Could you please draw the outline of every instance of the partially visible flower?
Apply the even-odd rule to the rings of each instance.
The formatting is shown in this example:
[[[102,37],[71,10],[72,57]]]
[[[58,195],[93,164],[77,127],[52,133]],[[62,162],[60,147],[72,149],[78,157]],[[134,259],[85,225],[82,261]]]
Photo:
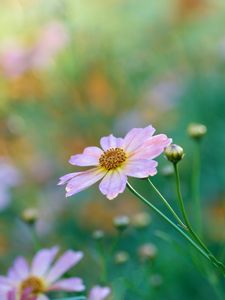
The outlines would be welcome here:
[[[105,297],[108,297],[111,291],[109,287],[94,286],[91,290],[88,297],[88,300],[103,300],[107,298]]]
[[[0,211],[7,207],[10,202],[10,188],[14,187],[19,185],[21,181],[21,175],[17,168],[13,166],[9,160],[5,158],[1,157],[0,158]]]
[[[16,289],[9,291],[7,295],[6,300],[36,300],[37,298],[36,296],[31,294],[31,290],[30,289],[26,289],[22,294],[22,295],[18,297],[17,294],[16,290],[14,290]],[[1,298],[1,300],[5,300],[3,299]]]
[[[56,291],[79,292],[85,289],[82,279],[76,277],[59,280],[61,276],[80,261],[83,257],[83,253],[70,250],[67,251],[52,265],[54,259],[58,251],[58,247],[54,247],[50,249],[43,249],[37,252],[30,266],[28,264],[26,260],[22,257],[18,257],[15,261],[13,265],[9,270],[7,276],[0,276],[0,295],[7,296],[10,291],[16,290],[16,296],[21,300],[21,298],[28,289],[30,290],[30,295],[36,297],[36,300],[47,300],[49,299],[45,294],[50,291]]]
[[[122,264],[126,263],[129,259],[130,257],[128,252],[124,251],[120,251],[116,252],[116,253],[114,257],[114,260],[116,264]]]
[[[166,135],[162,134],[153,136],[155,130],[151,125],[144,128],[135,128],[128,132],[124,138],[115,138],[112,134],[106,137],[102,137],[100,141],[101,149],[97,147],[87,147],[82,154],[74,155],[70,158],[69,162],[73,165],[86,167],[91,166],[95,167],[86,171],[71,173],[60,178],[59,186],[60,185],[67,183],[66,190],[66,196],[69,197],[87,188],[98,181],[101,180],[99,187],[100,191],[104,195],[110,200],[116,198],[119,193],[123,193],[126,187],[128,176],[140,178],[145,178],[149,176],[154,176],[157,172],[157,162],[153,159],[161,154],[165,148],[172,142]]]
[[[125,230],[129,225],[130,224],[130,220],[128,216],[124,215],[119,215],[121,216],[116,216],[113,220],[114,227],[119,231],[121,232]]]
[[[150,243],[146,243],[139,247],[138,252],[139,255],[142,261],[144,261],[151,260],[155,258],[158,252],[158,250],[156,246],[154,244]]]
[[[141,212],[137,213],[137,214],[133,216],[132,221],[133,226],[138,229],[142,229],[148,227],[151,222],[151,218],[149,214],[149,213],[144,212]]]

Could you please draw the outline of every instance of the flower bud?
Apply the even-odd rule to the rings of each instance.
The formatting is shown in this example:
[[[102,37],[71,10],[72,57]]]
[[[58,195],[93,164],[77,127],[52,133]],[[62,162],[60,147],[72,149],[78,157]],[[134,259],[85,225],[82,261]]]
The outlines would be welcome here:
[[[140,212],[133,216],[132,221],[133,226],[138,229],[142,229],[147,227],[147,225],[148,227],[151,221],[151,218],[149,214],[145,212]]]
[[[121,232],[125,230],[129,225],[130,224],[130,220],[128,216],[124,215],[120,215],[122,216],[117,216],[113,219],[113,223],[116,229]]]
[[[28,208],[24,210],[21,215],[21,219],[26,223],[30,225],[36,224],[34,223],[37,221],[38,217],[38,213],[37,209],[33,208]]]
[[[178,145],[174,144],[172,144],[167,147],[166,148],[164,152],[165,155],[168,160],[175,164],[179,162],[183,158],[184,154],[183,148]]]
[[[207,127],[205,125],[196,123],[193,123],[189,125],[187,131],[190,137],[196,140],[200,140],[207,132]]]
[[[95,230],[92,234],[93,239],[98,240],[102,240],[104,238],[105,234],[103,230],[97,229],[99,230]]]
[[[156,246],[155,245],[151,243],[146,243],[148,244],[145,244],[139,247],[138,252],[139,255],[142,261],[153,260],[156,256],[158,251]]]
[[[118,264],[123,264],[127,262],[128,261],[130,257],[129,258],[129,253],[125,251],[119,251],[115,254],[114,259],[115,263]]]

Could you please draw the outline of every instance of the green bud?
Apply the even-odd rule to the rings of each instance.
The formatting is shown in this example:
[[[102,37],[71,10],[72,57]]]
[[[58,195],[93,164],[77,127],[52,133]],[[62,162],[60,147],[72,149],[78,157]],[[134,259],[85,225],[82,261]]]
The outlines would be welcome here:
[[[93,239],[98,240],[102,240],[104,238],[105,234],[103,230],[97,229],[99,230],[95,230],[92,234]]]
[[[21,215],[21,219],[26,223],[29,225],[34,225],[36,222],[38,218],[38,212],[36,208],[28,208],[24,210]]]
[[[205,125],[196,123],[191,123],[188,127],[187,129],[188,135],[192,138],[196,140],[200,140],[207,132],[207,127]]]
[[[183,158],[184,154],[183,148],[178,145],[174,144],[172,144],[167,147],[166,148],[164,152],[165,155],[168,160],[175,164],[179,162]]]
[[[140,212],[133,216],[132,220],[132,224],[134,227],[138,229],[142,229],[148,227],[151,222],[151,218],[149,214],[149,213],[144,212]]]
[[[118,264],[122,264],[126,263],[129,259],[130,258],[128,252],[124,251],[119,251],[115,254],[114,259],[115,263]]]
[[[113,219],[113,223],[116,229],[122,232],[123,231],[129,226],[130,222],[130,221],[129,217],[125,215],[120,215],[122,216],[117,216]]]
[[[139,247],[138,252],[139,255],[142,261],[153,260],[156,256],[158,252],[158,250],[156,246],[154,244],[150,243],[146,243]]]

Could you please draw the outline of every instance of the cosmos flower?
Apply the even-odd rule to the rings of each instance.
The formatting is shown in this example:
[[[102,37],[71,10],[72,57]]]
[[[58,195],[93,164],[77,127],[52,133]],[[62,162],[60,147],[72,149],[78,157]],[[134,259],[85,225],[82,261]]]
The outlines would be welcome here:
[[[35,300],[48,300],[46,293],[50,291],[56,291],[79,292],[84,290],[85,288],[83,284],[82,279],[75,277],[74,278],[60,279],[61,276],[81,260],[83,256],[83,252],[75,252],[71,250],[66,251],[52,266],[52,264],[58,251],[58,247],[54,247],[50,249],[43,249],[37,252],[30,266],[28,264],[26,260],[22,257],[18,257],[15,261],[13,265],[9,270],[7,276],[0,276],[0,296],[5,300],[11,291],[16,290],[16,295],[19,300],[24,297],[27,290],[31,290],[30,296],[36,296]]]
[[[31,294],[31,290],[29,289],[26,290],[18,297],[16,290],[15,289],[10,291],[9,291],[6,296],[6,298],[2,299],[1,297],[1,300],[6,300],[4,299],[9,300],[36,300],[37,298],[36,296]]]
[[[58,21],[52,21],[47,24],[42,28],[38,37],[36,41],[33,45],[27,46],[22,45],[19,41],[13,40],[15,41],[6,42],[0,54],[0,65],[3,71],[4,76],[8,78],[15,78],[22,75],[27,72],[33,70],[41,70],[49,66],[49,65],[53,60],[56,55],[68,44],[69,40],[69,36],[64,24]]]
[[[157,172],[157,162],[153,159],[161,154],[166,146],[167,146],[173,141],[163,134],[153,136],[155,130],[151,125],[144,128],[135,128],[129,131],[124,138],[115,138],[112,134],[106,137],[102,137],[100,141],[101,149],[98,147],[89,147],[85,148],[82,154],[73,155],[69,161],[72,165],[87,167],[92,166],[93,168],[85,171],[70,173],[60,178],[59,186],[66,183],[66,197],[71,196],[87,188],[98,181],[101,180],[99,187],[100,191],[104,195],[110,200],[116,197],[125,190],[128,176],[139,178],[145,178],[150,176],[154,176]]]
[[[90,291],[88,298],[88,300],[104,300],[110,293],[110,288],[108,287],[94,286]]]

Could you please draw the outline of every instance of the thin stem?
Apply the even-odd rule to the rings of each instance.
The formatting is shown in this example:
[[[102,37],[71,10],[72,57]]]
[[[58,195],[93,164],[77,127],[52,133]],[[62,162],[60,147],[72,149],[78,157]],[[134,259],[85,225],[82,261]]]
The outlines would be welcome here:
[[[150,207],[159,215],[168,223],[180,233],[195,249],[203,256],[210,261],[211,261],[209,257],[206,252],[197,245],[181,228],[174,223],[163,213],[150,202],[144,197],[140,194],[131,186],[129,182],[127,182],[127,186],[130,191],[142,201]]]
[[[186,225],[184,224],[176,213],[167,201],[162,195],[156,187],[152,182],[149,177],[148,180],[148,181],[154,190],[159,196],[162,200],[163,202],[175,218],[181,226],[185,229],[187,229]]]
[[[192,194],[194,202],[195,212],[195,220],[198,232],[201,236],[202,228],[202,217],[201,212],[200,193],[199,187],[200,185],[200,164],[201,160],[200,155],[200,141],[195,141],[195,146],[193,158],[193,162],[192,179]]]
[[[221,262],[216,259],[214,255],[210,252],[206,245],[202,242],[198,235],[194,232],[188,218],[184,205],[184,203],[181,191],[180,183],[180,179],[179,175],[178,168],[177,164],[175,162],[174,166],[176,181],[176,185],[178,200],[182,215],[184,219],[186,225],[190,234],[195,241],[201,246],[208,255],[208,256],[212,262],[214,264],[220,269],[221,269],[224,275],[225,275],[225,267]]]

